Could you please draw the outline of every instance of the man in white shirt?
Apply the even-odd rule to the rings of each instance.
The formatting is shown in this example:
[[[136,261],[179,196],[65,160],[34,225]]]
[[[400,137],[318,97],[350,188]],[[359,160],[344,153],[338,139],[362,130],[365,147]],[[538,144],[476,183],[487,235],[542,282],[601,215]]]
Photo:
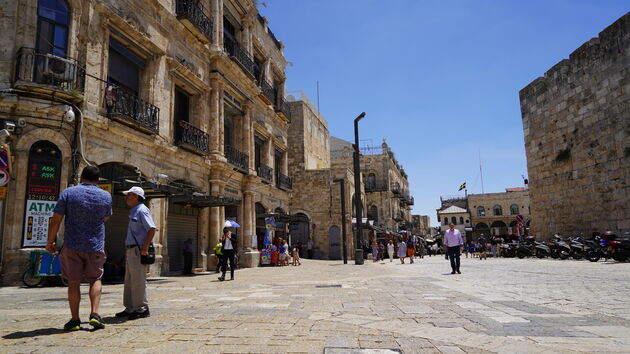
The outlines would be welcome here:
[[[222,244],[222,275],[218,278],[220,281],[224,281],[227,268],[228,259],[230,264],[231,280],[234,280],[234,274],[235,266],[234,261],[235,253],[237,249],[237,236],[229,231],[227,227],[223,229]]]
[[[463,245],[463,242],[461,232],[455,228],[453,223],[449,223],[449,229],[444,234],[444,244],[447,248],[448,257],[449,257],[452,269],[451,274],[461,274],[460,269],[460,250]]]

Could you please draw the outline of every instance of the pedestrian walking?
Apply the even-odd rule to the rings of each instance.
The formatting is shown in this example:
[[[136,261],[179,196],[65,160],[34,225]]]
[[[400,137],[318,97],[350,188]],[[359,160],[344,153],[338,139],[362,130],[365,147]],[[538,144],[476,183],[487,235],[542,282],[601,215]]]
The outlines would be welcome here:
[[[293,245],[292,251],[293,263],[292,261],[293,266],[297,266],[301,265],[300,260],[300,256],[301,244],[299,241],[298,244],[294,246]]]
[[[424,244],[424,240],[423,239],[419,239],[418,242],[418,252],[419,256],[421,259],[424,258],[425,248]]]
[[[478,241],[479,247],[479,258],[480,260],[485,259],[487,260],[487,254],[486,256],[487,246],[487,241],[484,235],[483,234],[479,237]]]
[[[116,317],[125,317],[131,320],[150,316],[147,294],[146,283],[146,278],[148,269],[148,265],[141,262],[141,256],[148,256],[148,251],[157,230],[153,220],[151,212],[144,203],[145,199],[144,190],[136,186],[122,193],[126,195],[126,203],[131,209],[129,213],[129,223],[125,242],[126,250],[126,269],[124,285],[124,295],[123,302],[126,309],[116,314]]]
[[[221,239],[222,245],[222,275],[217,279],[224,282],[227,269],[228,260],[230,265],[230,280],[234,280],[235,264],[235,253],[237,249],[238,240],[237,239],[237,235],[232,233],[228,228],[223,228],[223,234]],[[278,237],[278,243],[281,241]]]
[[[384,255],[385,245],[384,247],[383,243],[379,243],[378,254],[378,255],[379,260],[384,260]]]
[[[444,243],[447,249],[448,256],[450,260],[452,270],[451,275],[456,273],[461,274],[460,267],[460,249],[463,245],[463,242],[461,232],[455,228],[453,223],[449,223],[449,230],[446,231],[444,235]]]
[[[413,241],[410,239],[409,239],[406,244],[407,250],[407,256],[409,257],[411,265],[412,264],[414,263],[415,251],[415,247]]]
[[[193,274],[192,267],[193,269],[193,247],[192,238],[188,238],[184,243],[183,248],[184,263],[184,267],[183,274],[185,275],[189,275]]]
[[[215,255],[217,260],[216,271],[218,274],[221,270],[222,265],[223,259],[222,261],[223,256],[222,249],[223,245],[221,241],[219,241],[215,246]]]
[[[404,241],[402,239],[398,245],[398,256],[401,262],[401,264],[404,264],[404,261],[406,257],[407,249],[406,245]]]
[[[463,251],[464,253],[466,258],[468,258],[469,249],[470,245],[469,247],[469,242],[465,242],[463,247]]]
[[[82,171],[79,185],[68,188],[62,192],[58,199],[49,225],[46,249],[51,254],[57,253],[56,240],[62,220],[65,228],[63,248],[60,252],[60,260],[63,278],[68,282],[68,299],[71,315],[71,319],[64,326],[64,330],[75,331],[80,329],[81,321],[79,315],[79,310],[81,297],[80,288],[81,279],[85,278],[90,283],[89,294],[91,309],[89,320],[89,324],[96,329],[104,329],[104,324],[99,314],[99,307],[102,288],[101,279],[104,273],[104,265],[106,261],[106,256],[104,251],[105,229],[105,223],[112,214],[112,199],[110,194],[97,186],[101,172],[94,166],[87,166]]]
[[[387,251],[389,259],[390,257],[390,262],[392,262],[394,257],[395,247],[392,240],[390,239],[388,242],[387,247]]]
[[[495,237],[491,237],[491,249],[492,257],[495,258],[497,257],[497,242]]]
[[[373,262],[377,262],[378,260],[378,245],[376,241],[374,240],[371,245],[372,251]]]

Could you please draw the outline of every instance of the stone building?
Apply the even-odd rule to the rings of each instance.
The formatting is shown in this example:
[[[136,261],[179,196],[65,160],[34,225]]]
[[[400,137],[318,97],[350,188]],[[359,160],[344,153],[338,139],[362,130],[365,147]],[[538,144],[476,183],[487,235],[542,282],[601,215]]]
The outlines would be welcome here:
[[[431,236],[431,231],[430,216],[426,215],[412,215],[412,233],[423,236]]]
[[[239,222],[241,266],[258,265],[255,231],[257,206],[262,205],[266,212],[288,210],[292,179],[288,178],[287,136],[290,113],[284,97],[285,66],[283,46],[268,28],[266,19],[258,15],[254,0],[167,0],[163,1],[129,0],[80,1],[76,0],[18,0],[4,3],[1,16],[0,85],[0,121],[10,134],[2,156],[9,156],[10,176],[3,205],[7,208],[2,225],[2,270],[9,282],[15,280],[24,269],[27,252],[45,244],[48,218],[60,191],[77,182],[80,171],[87,163],[101,166],[104,187],[114,194],[114,215],[106,225],[106,250],[112,259],[122,258],[128,211],[119,192],[136,184],[147,190],[148,203],[159,229],[156,236],[157,262],[151,266],[151,274],[165,274],[182,269],[181,245],[188,236],[194,238],[195,266],[200,269],[212,268],[212,248],[219,238],[225,218]]]
[[[588,236],[593,232],[610,230],[617,232],[630,231],[630,20],[629,12],[579,48],[520,91],[520,98],[525,145],[527,155],[533,234],[540,238],[547,238],[555,233]]]
[[[478,238],[480,234],[489,235],[499,235],[518,234],[522,235],[526,228],[530,227],[530,206],[529,191],[525,188],[520,187],[518,188],[506,188],[505,192],[500,193],[468,194],[468,210],[470,210],[474,239]],[[522,221],[522,227],[520,227],[517,217]]]
[[[469,230],[470,230],[470,214],[468,210],[460,207],[456,205],[444,206],[444,207],[437,209],[437,216],[440,223],[440,230],[443,234],[443,232],[449,229],[449,224],[452,223],[454,224],[456,229],[458,229],[466,240],[470,241],[471,237]]]
[[[384,141],[380,147],[366,147],[361,149],[361,158],[362,178],[365,188],[363,203],[368,222],[376,227],[375,232],[396,232],[412,229],[411,207],[414,203],[414,198],[410,195],[408,177],[403,168],[396,159],[393,152]],[[352,168],[352,143],[332,137],[331,142],[331,152],[333,163]]]
[[[306,215],[310,224],[306,229],[309,233],[307,239],[311,240],[314,258],[333,259],[343,259],[343,223],[346,223],[347,243],[346,247],[348,259],[354,257],[352,230],[352,197],[354,193],[354,175],[350,166],[331,163],[330,138],[327,121],[303,93],[295,93],[289,96],[292,120],[289,129],[288,139],[290,148],[288,157],[289,161],[289,172],[293,180],[293,188],[299,192],[292,195],[290,209],[292,213]],[[346,219],[342,220],[341,191],[343,184]],[[292,237],[296,236],[292,230]],[[303,240],[304,236],[298,236]]]

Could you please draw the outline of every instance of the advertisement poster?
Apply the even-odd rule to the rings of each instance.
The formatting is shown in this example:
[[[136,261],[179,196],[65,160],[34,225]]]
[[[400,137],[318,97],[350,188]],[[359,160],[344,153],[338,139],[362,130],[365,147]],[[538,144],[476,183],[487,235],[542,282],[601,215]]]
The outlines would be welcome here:
[[[48,226],[53,214],[53,210],[56,204],[56,201],[50,201],[28,200],[26,205],[25,222],[25,230],[24,247],[45,247],[47,240]]]
[[[30,148],[26,192],[26,200],[24,218],[23,243],[23,247],[44,247],[47,242],[48,225],[53,213],[54,208],[60,192],[61,168],[61,153],[57,146],[47,141],[38,141]]]

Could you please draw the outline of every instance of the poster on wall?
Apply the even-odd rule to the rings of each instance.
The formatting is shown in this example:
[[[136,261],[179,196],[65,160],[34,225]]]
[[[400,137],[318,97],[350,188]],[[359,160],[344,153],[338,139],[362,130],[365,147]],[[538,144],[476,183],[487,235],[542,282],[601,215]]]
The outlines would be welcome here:
[[[61,153],[57,146],[47,141],[39,141],[32,145],[29,154],[29,160],[26,191],[26,198],[24,218],[23,247],[43,247],[46,245],[49,222],[52,217],[54,208],[59,195],[59,189],[61,177]]]

